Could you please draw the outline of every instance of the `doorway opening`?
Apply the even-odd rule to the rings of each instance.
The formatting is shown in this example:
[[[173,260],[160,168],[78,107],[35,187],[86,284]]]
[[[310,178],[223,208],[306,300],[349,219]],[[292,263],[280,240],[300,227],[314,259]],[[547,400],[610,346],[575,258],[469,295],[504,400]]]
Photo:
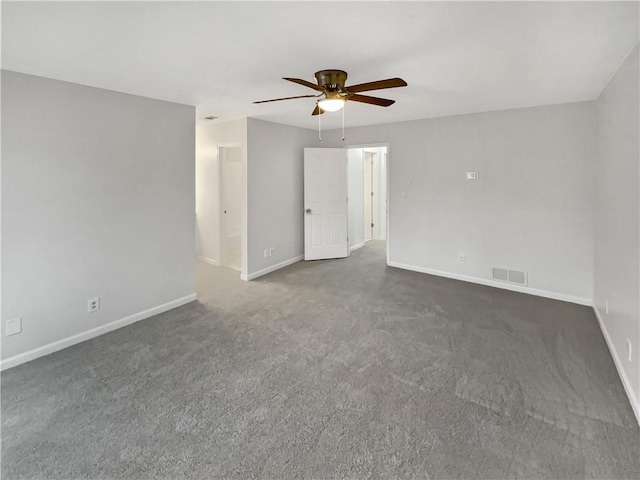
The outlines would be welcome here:
[[[347,151],[348,165],[349,213],[349,247],[351,251],[358,249],[373,241],[378,248],[387,241],[388,223],[388,145],[371,145],[367,146],[349,147]]]
[[[220,208],[219,217],[220,253],[219,251],[220,265],[240,271],[242,264],[242,207],[243,203],[242,150],[241,146],[218,146],[218,152],[219,204]]]

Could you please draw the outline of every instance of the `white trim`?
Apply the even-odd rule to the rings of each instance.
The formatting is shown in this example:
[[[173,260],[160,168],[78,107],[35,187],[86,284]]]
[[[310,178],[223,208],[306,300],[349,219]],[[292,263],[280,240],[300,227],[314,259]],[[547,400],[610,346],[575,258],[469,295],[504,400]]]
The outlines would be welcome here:
[[[594,312],[607,345],[614,362],[617,371],[626,393],[639,426],[640,424],[640,404],[632,388],[613,343],[613,342],[609,334],[597,308],[593,306]]]
[[[484,285],[527,294],[569,302],[587,306],[593,305],[591,299],[527,287],[510,284],[477,277],[442,271],[389,261],[387,265],[394,267],[412,271],[454,279],[472,283]]]
[[[350,251],[353,251],[363,247],[364,245],[365,247],[365,242],[361,242],[359,243],[354,245],[350,247]]]
[[[198,298],[195,293],[183,297],[169,302],[120,319],[48,344],[20,354],[8,358],[0,362],[0,370],[5,370],[66,348],[139,321],[175,308],[194,301]]]
[[[304,259],[304,255],[300,255],[279,263],[247,275],[241,275],[241,280],[249,281],[272,272],[290,265],[298,262]]]
[[[220,262],[218,260],[212,259],[198,255],[196,256],[197,260],[198,260],[208,264],[216,266],[220,266]]]

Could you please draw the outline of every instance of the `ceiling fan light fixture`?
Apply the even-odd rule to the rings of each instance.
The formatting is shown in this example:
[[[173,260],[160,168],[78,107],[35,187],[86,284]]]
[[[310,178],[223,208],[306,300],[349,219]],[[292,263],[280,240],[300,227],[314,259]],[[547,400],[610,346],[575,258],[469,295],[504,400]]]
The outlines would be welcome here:
[[[362,103],[384,107],[394,104],[394,100],[365,95],[360,92],[408,86],[406,82],[400,78],[392,78],[348,86],[344,86],[348,76],[345,71],[332,69],[330,70],[322,70],[315,73],[317,83],[313,83],[306,80],[297,78],[283,77],[283,79],[315,90],[317,94],[301,95],[253,102],[254,104],[302,98],[316,97],[316,105],[311,115],[315,116],[328,112],[336,112],[343,109],[347,100]]]
[[[318,106],[323,110],[327,112],[334,112],[338,111],[344,107],[345,101],[342,99],[329,98],[331,99],[323,99],[318,101]]]

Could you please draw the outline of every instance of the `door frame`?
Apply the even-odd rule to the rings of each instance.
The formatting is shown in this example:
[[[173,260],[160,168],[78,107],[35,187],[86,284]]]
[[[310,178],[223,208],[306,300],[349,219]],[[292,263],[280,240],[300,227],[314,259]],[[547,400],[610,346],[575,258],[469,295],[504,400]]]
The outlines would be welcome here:
[[[238,148],[242,149],[242,145],[238,143],[222,143],[216,145],[218,163],[217,167],[218,213],[218,257],[221,266],[238,270],[232,267],[226,266],[226,243],[225,226],[223,209],[224,192],[223,169],[225,149],[232,148]],[[241,230],[242,239],[241,237],[241,265],[239,270],[242,274],[244,270],[244,249],[246,232],[244,227],[246,220],[245,208],[241,204],[242,214],[242,221],[243,227]],[[245,197],[246,195],[246,182],[244,182],[242,195],[243,203],[246,203]],[[245,169],[243,159],[243,170]]]
[[[391,150],[390,143],[386,142],[373,142],[371,143],[345,145],[343,148],[347,149],[370,148],[386,147],[386,223],[386,262],[389,266],[391,237],[390,233],[391,203],[390,187],[391,169]]]

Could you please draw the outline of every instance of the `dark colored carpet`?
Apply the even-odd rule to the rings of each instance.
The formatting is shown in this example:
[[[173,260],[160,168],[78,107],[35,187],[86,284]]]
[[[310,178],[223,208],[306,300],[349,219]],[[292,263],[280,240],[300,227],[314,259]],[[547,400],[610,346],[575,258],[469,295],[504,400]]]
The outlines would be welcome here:
[[[235,272],[199,264],[199,301],[2,373],[2,478],[88,479],[197,478],[203,479],[394,478],[601,478],[639,478],[639,430],[591,308],[385,267],[383,245],[374,243],[354,252],[349,259],[297,264],[247,284],[238,280]]]

